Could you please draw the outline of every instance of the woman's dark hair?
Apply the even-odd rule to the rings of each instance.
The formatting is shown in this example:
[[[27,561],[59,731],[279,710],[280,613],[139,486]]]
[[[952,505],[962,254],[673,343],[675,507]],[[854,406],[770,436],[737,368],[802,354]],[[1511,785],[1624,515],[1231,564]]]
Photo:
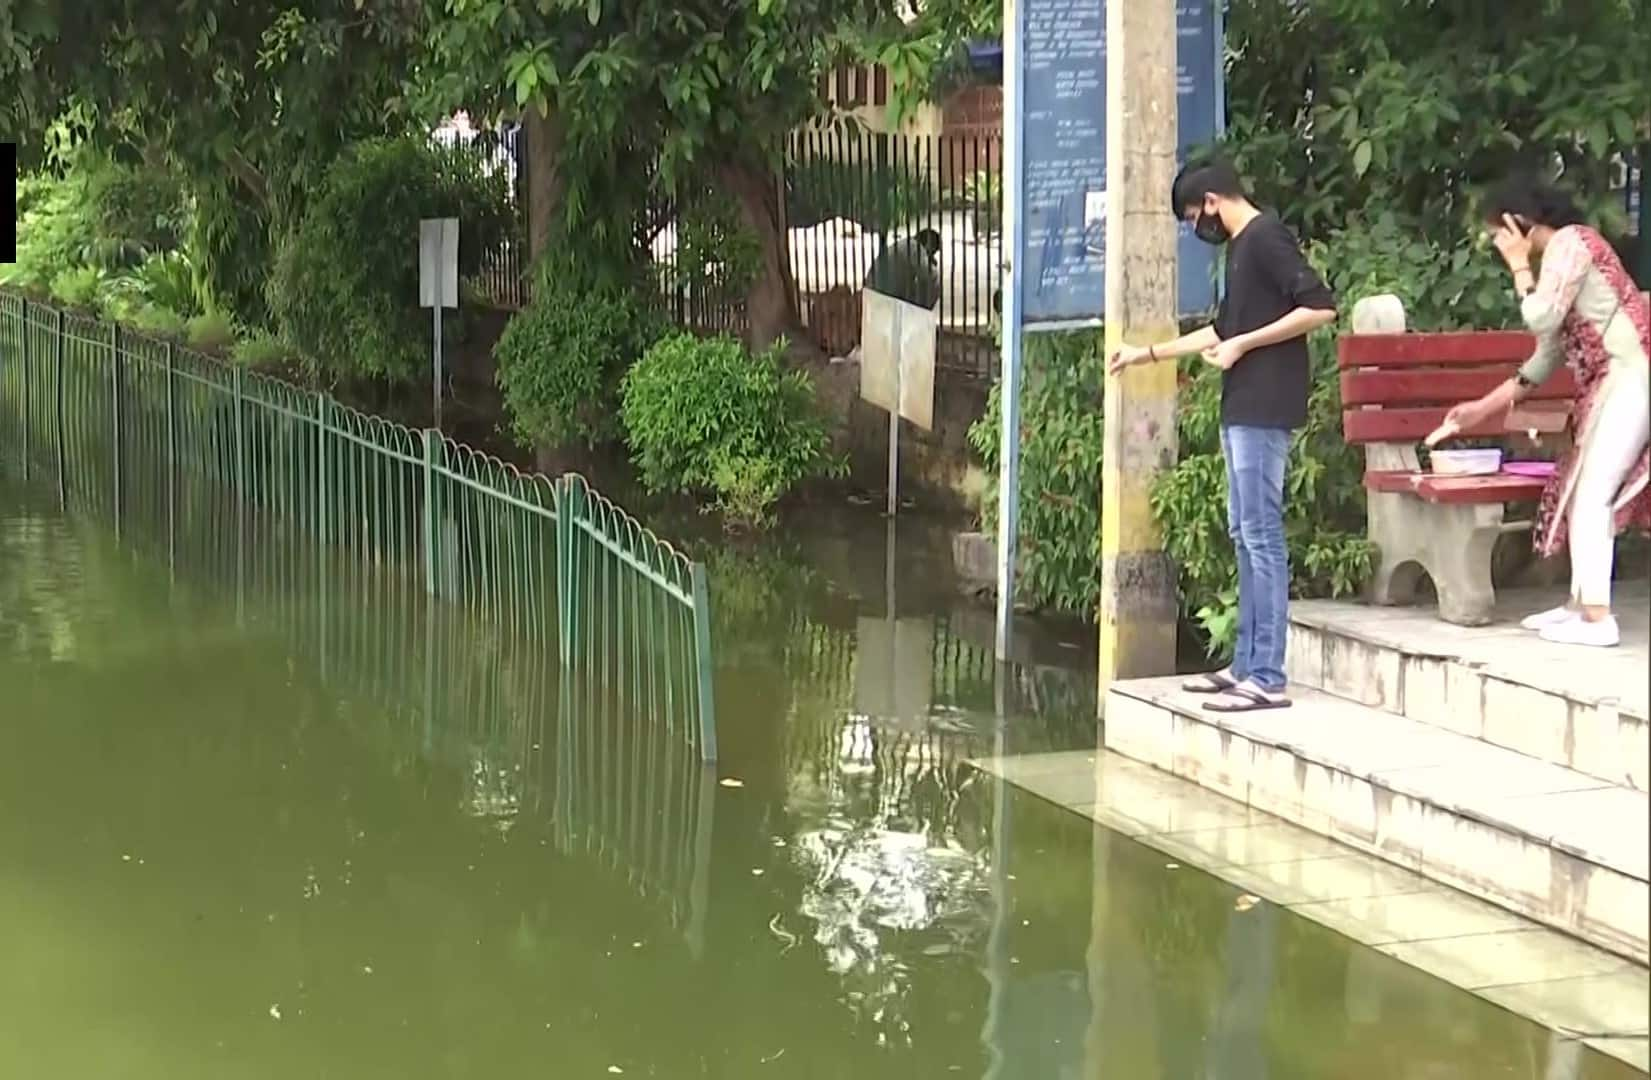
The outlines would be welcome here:
[[[1566,190],[1533,174],[1523,174],[1508,178],[1490,192],[1483,203],[1483,218],[1490,223],[1499,224],[1504,215],[1511,215],[1537,225],[1544,225],[1556,229],[1584,223],[1584,218],[1574,199]]]

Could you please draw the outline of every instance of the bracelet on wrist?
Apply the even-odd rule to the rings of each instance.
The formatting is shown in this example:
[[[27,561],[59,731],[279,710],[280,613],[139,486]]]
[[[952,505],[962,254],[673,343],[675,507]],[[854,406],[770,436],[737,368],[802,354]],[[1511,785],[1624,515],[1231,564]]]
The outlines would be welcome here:
[[[1157,362],[1159,359],[1155,351],[1155,346],[1148,345],[1148,358],[1149,362]]]

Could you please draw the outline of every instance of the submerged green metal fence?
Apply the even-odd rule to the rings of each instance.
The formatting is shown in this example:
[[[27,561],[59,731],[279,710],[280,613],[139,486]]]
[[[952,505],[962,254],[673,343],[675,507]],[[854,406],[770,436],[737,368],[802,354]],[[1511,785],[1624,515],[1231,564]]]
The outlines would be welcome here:
[[[0,451],[17,459],[26,480],[35,472],[55,483],[62,507],[92,510],[113,523],[117,536],[135,516],[164,527],[169,558],[197,515],[197,502],[227,496],[237,537],[301,538],[318,542],[344,563],[373,568],[385,582],[399,575],[421,578],[427,594],[464,607],[541,648],[555,648],[562,666],[605,687],[625,709],[656,718],[712,762],[717,755],[706,571],[574,476],[533,476],[428,429],[417,431],[263,375],[15,295],[0,292]],[[236,544],[237,561],[257,547]]]

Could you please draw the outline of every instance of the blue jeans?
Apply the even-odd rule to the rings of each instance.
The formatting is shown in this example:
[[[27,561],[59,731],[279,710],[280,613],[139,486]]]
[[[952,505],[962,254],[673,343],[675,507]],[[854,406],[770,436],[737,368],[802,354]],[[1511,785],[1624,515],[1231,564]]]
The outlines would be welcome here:
[[[1232,670],[1235,678],[1250,680],[1269,693],[1283,692],[1288,681],[1284,669],[1287,642],[1290,571],[1284,528],[1284,484],[1291,439],[1289,429],[1232,426],[1222,428],[1222,444],[1227,476],[1229,532],[1237,555],[1239,599],[1237,634]]]

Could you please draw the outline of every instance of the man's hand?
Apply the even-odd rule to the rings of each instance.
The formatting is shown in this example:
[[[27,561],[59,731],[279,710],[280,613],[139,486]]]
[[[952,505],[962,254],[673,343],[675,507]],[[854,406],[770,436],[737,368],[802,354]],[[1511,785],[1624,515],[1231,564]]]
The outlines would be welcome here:
[[[1245,354],[1245,349],[1237,339],[1229,339],[1203,350],[1201,354],[1203,361],[1223,371],[1230,370]]]
[[[1120,374],[1129,367],[1149,361],[1152,357],[1151,347],[1131,346],[1126,344],[1113,354],[1108,366],[1109,373],[1115,375]]]

